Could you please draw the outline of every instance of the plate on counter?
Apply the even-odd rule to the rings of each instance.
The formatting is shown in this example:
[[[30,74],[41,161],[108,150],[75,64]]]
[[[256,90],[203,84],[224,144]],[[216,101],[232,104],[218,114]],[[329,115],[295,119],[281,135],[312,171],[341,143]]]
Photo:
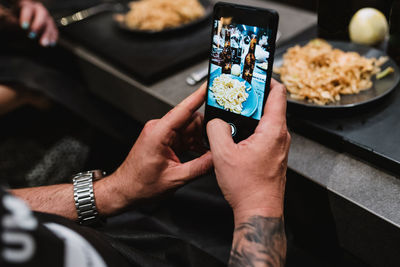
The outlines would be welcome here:
[[[125,31],[136,34],[153,35],[171,33],[173,33],[189,29],[207,21],[212,17],[213,8],[213,4],[208,0],[198,0],[198,1],[204,9],[204,15],[189,22],[180,24],[179,26],[173,27],[167,27],[161,30],[145,30],[134,28],[129,27],[125,21],[125,16],[130,10],[129,3],[126,4],[126,11],[123,13],[117,13],[113,16],[115,23],[117,27]],[[138,0],[136,1],[129,2],[131,3],[139,2],[143,0]]]
[[[389,57],[387,61],[381,66],[381,70],[385,70],[388,67],[392,67],[395,71],[382,79],[377,79],[375,74],[372,76],[371,80],[373,84],[371,88],[360,92],[357,94],[351,94],[347,95],[341,94],[339,101],[329,103],[325,105],[320,105],[304,100],[300,100],[293,98],[289,92],[287,99],[289,103],[306,107],[325,109],[339,109],[355,107],[373,102],[378,100],[389,94],[391,92],[396,88],[400,80],[400,70],[396,63]],[[348,42],[336,41],[327,41],[333,47],[347,52],[354,51],[367,58],[378,58],[388,55],[383,51],[371,47]],[[293,44],[282,49],[276,53],[274,67],[280,67],[283,63],[283,57],[289,48],[294,46]],[[281,82],[280,75],[274,72],[272,77]],[[305,41],[303,42],[297,44],[302,46],[306,45],[309,41]]]

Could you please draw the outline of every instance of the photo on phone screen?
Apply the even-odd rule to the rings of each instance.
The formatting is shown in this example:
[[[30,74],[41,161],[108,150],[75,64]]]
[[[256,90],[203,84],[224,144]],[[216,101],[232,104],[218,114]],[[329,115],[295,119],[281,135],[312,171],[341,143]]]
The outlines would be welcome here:
[[[211,40],[209,64],[209,70],[204,121],[205,125],[215,118],[221,119],[231,125],[233,141],[238,142],[247,138],[253,134],[263,114],[264,106],[269,93],[275,48],[275,43],[279,18],[278,13],[274,10],[220,2],[215,5],[211,31]],[[208,144],[207,137],[204,142]]]
[[[270,57],[270,45],[272,33],[271,29],[249,25],[233,23],[231,17],[222,17],[218,20],[214,20],[213,25],[213,38],[211,55],[210,74],[208,89],[208,105],[217,108],[244,116],[259,120],[262,115],[264,97],[267,78],[267,73],[269,66],[268,62]]]

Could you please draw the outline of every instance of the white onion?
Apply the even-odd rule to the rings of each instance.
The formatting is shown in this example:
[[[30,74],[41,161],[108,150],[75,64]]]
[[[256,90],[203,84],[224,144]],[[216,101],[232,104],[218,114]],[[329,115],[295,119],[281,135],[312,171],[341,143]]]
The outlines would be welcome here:
[[[388,28],[389,28],[387,20],[383,13],[376,9],[372,8],[362,8],[355,13],[351,20],[349,27],[349,31],[351,40],[356,43],[368,45],[373,45],[383,41],[388,32]]]

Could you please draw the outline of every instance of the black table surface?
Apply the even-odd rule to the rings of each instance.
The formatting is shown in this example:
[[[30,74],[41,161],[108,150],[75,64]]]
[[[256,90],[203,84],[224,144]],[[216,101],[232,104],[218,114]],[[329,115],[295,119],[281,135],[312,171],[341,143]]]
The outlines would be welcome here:
[[[77,42],[106,60],[125,71],[134,78],[146,84],[151,84],[169,75],[202,59],[207,58],[209,51],[211,36],[211,19],[183,30],[173,32],[165,34],[157,34],[151,35],[141,34],[137,34],[122,30],[117,26],[113,19],[113,15],[111,12],[102,14],[96,16],[60,29],[64,36]]]
[[[337,150],[346,152],[354,155],[372,164],[394,173],[396,176],[400,176],[400,84],[391,94],[378,101],[360,107],[340,110],[330,110],[312,109],[298,106],[294,104],[289,104],[288,109],[288,122],[289,126],[293,131],[297,132]],[[296,36],[281,46],[282,48],[288,45],[299,43],[305,40],[311,39],[317,37],[317,27],[312,27]]]

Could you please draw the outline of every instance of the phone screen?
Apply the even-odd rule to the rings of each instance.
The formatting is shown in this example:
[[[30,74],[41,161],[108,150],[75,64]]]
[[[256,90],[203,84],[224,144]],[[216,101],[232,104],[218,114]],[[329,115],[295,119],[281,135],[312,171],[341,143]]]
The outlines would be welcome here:
[[[214,118],[220,118],[231,124],[232,131],[235,141],[243,140],[252,134],[263,114],[264,105],[269,91],[272,68],[278,17],[273,11],[256,9],[248,10],[240,6],[218,6],[215,10],[213,21],[211,52],[210,58],[206,110],[206,122]]]
[[[268,60],[270,56],[269,46],[272,30],[251,25],[237,24],[230,22],[231,18],[222,17],[214,22],[214,31],[212,47],[212,54],[210,68],[210,81],[208,87],[208,99],[207,104],[210,106],[255,119],[260,120],[262,113],[264,96],[266,88],[267,72],[269,67]]]

